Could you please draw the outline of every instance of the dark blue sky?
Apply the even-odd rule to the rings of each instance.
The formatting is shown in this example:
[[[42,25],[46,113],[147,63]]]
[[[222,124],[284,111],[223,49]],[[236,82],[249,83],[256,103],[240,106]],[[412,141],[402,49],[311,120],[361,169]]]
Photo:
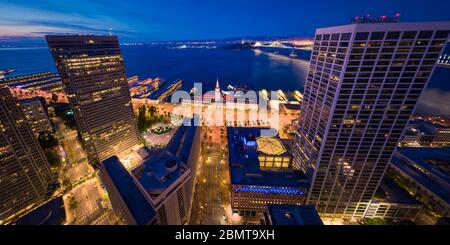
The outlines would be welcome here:
[[[449,20],[450,0],[311,0],[307,1],[299,0],[243,0],[239,1],[231,0],[193,0],[189,1],[175,0],[125,0],[119,1],[103,0],[0,0],[0,41],[19,39],[26,37],[39,37],[46,33],[79,33],[106,34],[110,26],[114,33],[120,36],[121,41],[141,41],[203,39],[214,39],[234,37],[261,36],[312,36],[315,28],[333,25],[346,24],[352,16],[370,13],[376,15],[401,13],[403,21],[430,21]]]

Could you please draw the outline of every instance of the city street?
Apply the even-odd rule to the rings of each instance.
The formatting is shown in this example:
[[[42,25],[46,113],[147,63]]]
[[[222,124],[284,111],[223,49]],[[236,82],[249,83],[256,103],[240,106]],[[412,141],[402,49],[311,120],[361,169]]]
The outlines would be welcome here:
[[[65,153],[61,155],[65,157],[63,169],[60,176],[60,180],[63,186],[69,188],[63,197],[67,218],[67,224],[110,224],[111,213],[109,210],[109,201],[105,200],[105,194],[103,190],[100,186],[94,170],[87,162],[86,155],[78,139],[76,130],[69,129],[61,122],[58,133],[60,142],[64,149]]]
[[[229,215],[226,208],[230,201],[229,192],[228,163],[225,144],[226,140],[226,134],[222,138],[220,135],[220,127],[211,127],[207,130],[203,130],[202,135],[202,152],[200,160],[200,164],[198,173],[190,224],[228,224]]]
[[[64,196],[64,201],[66,209],[67,217],[67,222],[70,224],[90,224],[103,216],[105,216],[108,212],[105,206],[105,202],[103,200],[103,191],[100,187],[97,179],[93,178],[74,188]]]

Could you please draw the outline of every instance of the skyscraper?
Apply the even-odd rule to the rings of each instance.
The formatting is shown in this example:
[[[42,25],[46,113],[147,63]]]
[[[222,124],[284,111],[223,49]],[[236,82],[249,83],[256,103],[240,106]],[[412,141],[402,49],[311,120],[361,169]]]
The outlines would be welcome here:
[[[116,36],[66,36],[48,35],[46,39],[61,77],[64,88],[74,112],[75,119],[88,155],[88,161],[93,165],[111,156],[123,153],[139,143],[139,135],[133,113],[120,47]]]
[[[52,127],[48,115],[46,103],[44,98],[40,97],[34,97],[32,98],[18,100],[18,104],[19,104],[22,111],[25,119],[28,123],[33,133],[37,136],[41,133],[47,133],[52,132]]]
[[[53,183],[55,177],[52,173],[48,162],[33,133],[23,115],[15,99],[10,93],[9,88],[4,87],[0,89],[0,220],[3,220],[25,208],[38,203],[44,200],[48,190],[48,186]]]
[[[304,95],[294,149],[294,167],[305,172],[310,179],[311,183],[307,199],[307,204],[315,205],[319,213],[336,217],[362,217],[380,182],[402,133],[415,107],[416,103],[434,70],[436,62],[447,42],[450,28],[450,22],[437,22],[435,23],[364,23],[317,29]]]

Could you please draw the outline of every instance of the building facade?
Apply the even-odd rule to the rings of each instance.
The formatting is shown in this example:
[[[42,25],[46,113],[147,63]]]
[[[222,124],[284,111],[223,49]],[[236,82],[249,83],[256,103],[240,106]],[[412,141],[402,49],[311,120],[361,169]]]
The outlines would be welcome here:
[[[299,171],[293,171],[289,166],[289,161],[286,162],[287,166],[283,167],[283,156],[286,151],[286,148],[277,137],[260,137],[260,133],[263,128],[242,128],[228,127],[229,162],[231,197],[231,208],[234,213],[238,213],[242,216],[248,216],[253,217],[262,214],[265,209],[267,204],[284,204],[299,205],[304,203],[309,183],[304,174]]]
[[[9,217],[21,213],[21,211],[45,200],[48,190],[49,185],[54,183],[55,177],[52,173],[48,162],[33,133],[23,115],[15,99],[11,94],[8,88],[0,88],[0,221],[4,221]]]
[[[18,102],[23,113],[25,118],[34,134],[37,136],[41,133],[49,132],[53,131],[48,115],[46,107],[46,103],[44,99],[40,97],[34,97],[34,98],[19,100]]]
[[[294,147],[294,167],[305,172],[312,182],[308,195],[307,204],[314,205],[319,213],[333,217],[358,217],[364,214],[367,206],[359,203],[368,203],[373,196],[385,172],[395,148],[422,92],[435,68],[437,60],[447,43],[450,27],[450,22],[438,22],[436,23],[365,23],[318,29],[317,28]]]
[[[450,215],[450,176],[449,172],[450,154],[450,147],[421,147],[417,148],[413,147],[400,147],[396,152],[391,161],[390,170],[398,182],[421,202],[440,216],[444,217]]]
[[[113,36],[60,36],[50,35],[46,36],[49,47],[63,83],[65,92],[73,109],[75,119],[88,155],[88,159],[91,164],[96,164],[108,157],[122,153],[139,144],[139,135],[133,113],[122,56],[117,37]]]
[[[197,127],[181,126],[171,140],[166,148],[161,150],[152,152],[150,157],[140,165],[128,171],[116,156],[111,157],[102,162],[100,169],[100,176],[110,198],[115,213],[122,219],[125,224],[151,225],[175,225],[188,224],[193,200],[198,159],[200,151],[200,133]]]
[[[432,145],[435,146],[450,146],[450,128],[441,128],[439,129],[438,129],[433,139]]]
[[[0,79],[0,85],[5,85],[18,88],[25,89],[35,89],[49,91],[63,91],[63,86],[61,80],[58,73],[48,72],[39,72],[41,73],[36,73],[19,76],[8,78]]]

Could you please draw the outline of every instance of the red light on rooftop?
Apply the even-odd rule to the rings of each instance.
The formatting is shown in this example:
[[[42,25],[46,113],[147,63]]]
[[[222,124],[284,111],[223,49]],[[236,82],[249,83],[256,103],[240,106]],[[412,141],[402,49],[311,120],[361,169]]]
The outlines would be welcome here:
[[[400,17],[400,13],[396,13],[395,16],[396,17]]]

